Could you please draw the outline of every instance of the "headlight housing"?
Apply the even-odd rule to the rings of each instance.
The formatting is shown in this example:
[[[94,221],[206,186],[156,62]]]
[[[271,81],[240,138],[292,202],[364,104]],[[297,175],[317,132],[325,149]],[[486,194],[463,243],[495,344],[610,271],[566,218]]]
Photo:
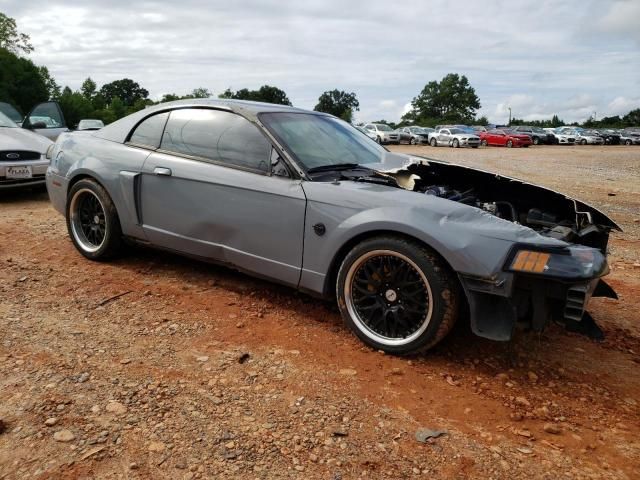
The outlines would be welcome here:
[[[582,246],[574,246],[559,250],[545,250],[530,246],[522,245],[515,248],[509,257],[506,266],[507,271],[518,273],[565,279],[588,279],[605,275],[610,271],[605,257],[598,249]]]

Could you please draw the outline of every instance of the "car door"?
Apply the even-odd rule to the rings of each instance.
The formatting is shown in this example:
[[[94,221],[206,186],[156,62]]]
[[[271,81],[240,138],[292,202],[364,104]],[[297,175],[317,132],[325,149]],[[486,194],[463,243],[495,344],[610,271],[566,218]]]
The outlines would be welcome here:
[[[438,134],[438,144],[444,145],[448,145],[451,138],[450,130],[446,129],[442,129]]]
[[[31,130],[48,138],[54,142],[61,133],[68,130],[63,113],[58,103],[52,101],[37,104],[25,118],[22,124],[23,128]]]
[[[234,265],[238,268],[294,286],[298,285],[301,268],[306,200],[300,181],[292,178],[263,132],[243,117],[227,111],[204,108],[175,109],[170,113],[159,149],[148,156],[143,166],[140,189],[141,219],[145,234],[152,243],[169,249]],[[280,167],[272,172],[272,164]]]

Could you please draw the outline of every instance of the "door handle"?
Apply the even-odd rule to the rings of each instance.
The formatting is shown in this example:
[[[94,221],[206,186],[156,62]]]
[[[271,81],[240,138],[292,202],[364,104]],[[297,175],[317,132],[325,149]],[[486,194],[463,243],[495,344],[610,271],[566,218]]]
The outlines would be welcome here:
[[[171,169],[163,167],[155,167],[153,172],[154,172],[155,175],[170,176],[172,175],[172,173]]]

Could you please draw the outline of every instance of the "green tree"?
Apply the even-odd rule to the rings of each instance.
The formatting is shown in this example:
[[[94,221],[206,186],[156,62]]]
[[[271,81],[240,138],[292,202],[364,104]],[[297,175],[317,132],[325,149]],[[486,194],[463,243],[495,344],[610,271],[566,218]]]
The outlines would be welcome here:
[[[24,113],[28,112],[35,104],[48,100],[49,94],[47,85],[43,79],[39,68],[30,60],[25,58],[21,58],[5,48],[0,48],[0,100],[11,104],[15,106]]]
[[[554,114],[551,120],[550,125],[550,126],[555,128],[556,127],[563,126],[564,124],[565,123],[561,120],[560,120],[558,116]]]
[[[276,104],[291,105],[291,103],[284,91],[276,87],[264,85],[257,90],[249,90],[245,88],[234,92],[230,89],[225,90],[222,94],[219,95],[219,98],[235,99],[244,100],[257,101]]]
[[[352,122],[353,112],[359,110],[359,101],[358,101],[355,93],[349,93],[335,89],[331,91],[326,91],[318,98],[318,104],[313,108],[316,111],[328,113],[340,118],[348,122]]]
[[[640,126],[640,108],[638,108],[631,111],[622,118],[623,125],[628,127],[635,126]]]
[[[38,69],[41,77],[45,83],[48,93],[48,97],[50,100],[54,100],[58,98],[61,94],[60,87],[55,80],[50,74],[49,69],[45,66],[39,66]]]
[[[206,88],[200,87],[192,90],[192,93],[190,94],[190,98],[208,98],[212,96],[212,93]]]
[[[89,77],[82,82],[81,91],[82,94],[87,100],[92,101],[95,96],[97,92],[97,84]]]
[[[116,96],[111,101],[108,108],[112,113],[115,119],[116,120],[124,117],[127,113],[127,105],[120,98]]]
[[[466,76],[452,73],[445,76],[440,82],[434,81],[428,82],[418,96],[413,99],[411,110],[403,116],[403,120],[424,124],[435,119],[441,122],[460,123],[470,123],[474,120],[476,112],[481,106],[479,99]]]
[[[183,97],[173,93],[166,93],[168,94],[164,94],[159,102],[159,103],[163,103],[182,99]]]
[[[16,20],[0,12],[0,48],[6,49],[15,54],[23,53],[27,54],[33,52],[33,47],[30,42],[30,38],[27,34],[21,33],[17,30]]]
[[[143,88],[136,82],[130,79],[127,78],[111,82],[102,86],[100,93],[104,99],[105,103],[110,104],[117,97],[127,107],[134,105],[137,100],[149,98],[148,97],[149,92]]]
[[[80,120],[93,117],[94,109],[91,101],[84,96],[82,92],[72,92],[69,87],[65,87],[61,94],[57,100],[62,110],[68,126],[74,127],[78,124]]]
[[[395,129],[399,126],[396,123],[392,122],[382,119],[383,120],[379,120],[371,122],[369,123],[383,124],[387,125],[393,129]]]

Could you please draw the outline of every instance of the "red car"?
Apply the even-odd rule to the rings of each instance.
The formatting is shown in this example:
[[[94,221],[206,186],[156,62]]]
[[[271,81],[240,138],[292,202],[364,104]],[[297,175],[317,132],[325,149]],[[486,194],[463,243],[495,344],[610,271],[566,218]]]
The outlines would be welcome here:
[[[487,132],[480,132],[481,145],[484,146],[491,145],[495,146],[518,147],[527,147],[532,144],[532,140],[530,136],[525,134],[520,134],[509,129],[494,129]]]

